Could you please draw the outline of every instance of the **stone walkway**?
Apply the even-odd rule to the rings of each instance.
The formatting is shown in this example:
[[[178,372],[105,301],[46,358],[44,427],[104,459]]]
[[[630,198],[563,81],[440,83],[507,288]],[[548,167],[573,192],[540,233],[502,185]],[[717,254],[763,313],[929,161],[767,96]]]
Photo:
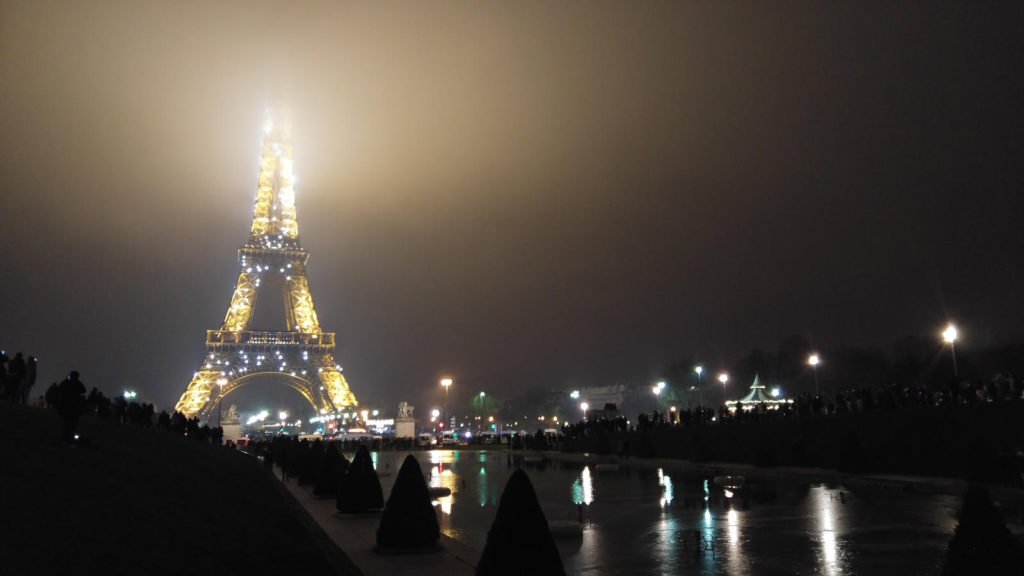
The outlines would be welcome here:
[[[422,576],[426,574],[437,574],[447,576],[472,576],[481,553],[442,534],[440,542],[443,550],[435,553],[419,554],[381,554],[373,551],[380,514],[376,513],[364,515],[343,515],[336,511],[334,498],[321,498],[312,496],[312,486],[299,486],[295,479],[290,479],[282,485],[308,513],[324,532],[344,553],[364,576]],[[281,476],[280,467],[274,466],[276,477],[280,482]]]

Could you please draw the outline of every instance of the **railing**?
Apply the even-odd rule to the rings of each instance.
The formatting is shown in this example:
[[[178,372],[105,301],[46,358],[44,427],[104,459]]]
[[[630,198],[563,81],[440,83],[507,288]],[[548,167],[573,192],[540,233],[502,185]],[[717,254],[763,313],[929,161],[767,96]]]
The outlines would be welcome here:
[[[286,331],[226,331],[208,330],[207,335],[207,345],[214,346],[227,345],[231,346],[244,345],[296,345],[326,347],[333,347],[335,343],[335,333],[315,333],[311,334]]]

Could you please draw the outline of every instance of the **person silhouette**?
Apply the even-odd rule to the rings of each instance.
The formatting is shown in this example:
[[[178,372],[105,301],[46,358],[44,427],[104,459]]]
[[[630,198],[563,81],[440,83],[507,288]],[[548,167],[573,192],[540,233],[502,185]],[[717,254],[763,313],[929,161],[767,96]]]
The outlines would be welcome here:
[[[26,365],[25,375],[20,384],[18,395],[18,403],[23,405],[27,404],[31,389],[34,385],[37,375],[37,362],[34,356],[29,356]]]
[[[84,404],[85,386],[79,379],[78,371],[72,371],[64,381],[58,386],[57,395],[57,408],[62,421],[62,440],[67,443],[73,443],[77,438],[76,431],[79,418]]]
[[[7,386],[6,385],[5,396],[14,402],[18,402],[20,388],[26,375],[26,364],[21,352],[17,352],[14,358],[8,362]]]

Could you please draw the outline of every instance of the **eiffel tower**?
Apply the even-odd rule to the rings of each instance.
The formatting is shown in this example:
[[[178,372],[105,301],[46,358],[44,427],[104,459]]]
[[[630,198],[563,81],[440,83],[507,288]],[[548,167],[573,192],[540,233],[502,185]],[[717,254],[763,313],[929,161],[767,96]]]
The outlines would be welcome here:
[[[258,187],[249,241],[237,251],[241,270],[224,322],[219,330],[207,330],[207,352],[175,408],[190,418],[194,416],[206,421],[213,410],[224,397],[258,376],[272,375],[304,396],[319,414],[354,408],[358,404],[334,358],[335,334],[321,331],[310,292],[305,267],[310,254],[300,246],[296,216],[293,167],[289,125],[283,108],[272,105],[265,120]],[[259,331],[248,329],[259,290],[272,286],[282,288],[287,331]]]

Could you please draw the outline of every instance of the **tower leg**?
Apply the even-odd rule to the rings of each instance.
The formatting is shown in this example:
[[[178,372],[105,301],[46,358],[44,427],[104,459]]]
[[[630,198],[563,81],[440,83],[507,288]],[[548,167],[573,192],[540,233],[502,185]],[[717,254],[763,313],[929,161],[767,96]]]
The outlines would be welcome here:
[[[175,411],[183,413],[186,417],[190,418],[200,413],[210,400],[217,380],[221,375],[219,370],[202,369],[196,372],[185,391],[182,395],[175,407]]]

